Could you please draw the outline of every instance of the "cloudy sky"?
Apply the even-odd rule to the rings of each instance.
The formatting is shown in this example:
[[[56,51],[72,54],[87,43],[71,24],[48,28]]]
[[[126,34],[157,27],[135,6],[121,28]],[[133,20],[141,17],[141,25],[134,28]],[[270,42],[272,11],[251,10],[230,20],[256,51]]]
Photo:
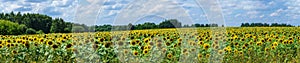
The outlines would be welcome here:
[[[150,22],[154,22],[158,23],[165,19],[177,19],[185,24],[198,23],[208,23],[210,22],[206,14],[211,14],[203,11],[205,9],[201,7],[193,0],[0,0],[0,11],[3,12],[8,13],[12,11],[26,13],[36,13],[45,14],[51,16],[55,18],[59,17],[64,19],[65,21],[79,23],[90,24],[88,25],[97,24],[127,24],[130,22],[137,23]],[[275,23],[286,23],[294,25],[300,25],[300,21],[298,17],[300,17],[300,0],[220,0],[217,2],[221,8],[222,14],[224,17],[226,26],[238,26],[242,23],[247,22],[252,22]]]

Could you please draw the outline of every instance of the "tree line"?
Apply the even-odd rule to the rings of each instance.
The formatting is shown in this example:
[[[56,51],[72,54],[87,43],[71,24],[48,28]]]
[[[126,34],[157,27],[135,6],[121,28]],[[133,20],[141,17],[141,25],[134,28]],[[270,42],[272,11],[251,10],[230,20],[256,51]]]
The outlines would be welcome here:
[[[241,27],[295,27],[292,25],[283,23],[279,24],[281,23],[270,23],[272,24],[264,23],[243,23],[242,22]]]
[[[123,25],[113,26],[108,24],[102,25],[96,25],[95,27],[95,31],[104,31],[119,30],[135,30],[150,29],[155,29],[170,28],[180,28],[195,27],[218,27],[218,24],[200,24],[196,23],[198,24],[186,25],[181,25],[183,24],[176,19],[168,19],[166,20],[165,20],[158,24],[153,23],[149,22],[147,22],[140,24],[132,25],[134,24],[130,23],[127,25]]]
[[[30,13],[26,13],[22,14],[20,12],[14,13],[15,12],[12,12],[8,13],[0,13],[0,20],[1,20],[0,24],[2,24],[0,28],[0,30],[15,30],[13,31],[0,31],[1,35],[10,35],[27,34],[45,33],[68,33],[72,31],[72,27],[73,23],[69,22],[65,22],[63,19],[59,18],[53,18],[49,16],[41,14]],[[20,26],[24,28],[25,29],[17,29],[13,27],[17,27]],[[21,33],[14,33],[16,32],[23,32]],[[7,25],[4,25],[5,24]]]

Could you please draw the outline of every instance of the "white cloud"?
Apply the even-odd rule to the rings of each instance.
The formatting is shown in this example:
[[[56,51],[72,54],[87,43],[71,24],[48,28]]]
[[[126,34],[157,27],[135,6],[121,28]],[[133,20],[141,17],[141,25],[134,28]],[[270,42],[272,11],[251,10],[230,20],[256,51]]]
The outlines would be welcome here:
[[[264,15],[260,15],[259,18],[264,18],[266,16]]]
[[[136,1],[134,2],[136,3],[130,4],[118,14],[116,22],[113,24],[121,25],[119,24],[130,23],[135,23],[133,22],[138,20],[138,19],[148,15],[152,15],[161,16],[168,19],[178,19],[180,21],[186,21],[182,24],[185,24],[191,22],[191,18],[190,20],[189,15],[183,8],[173,1],[169,0],[150,0],[146,1],[142,0],[140,0]]]
[[[241,16],[241,14],[236,14],[237,15],[233,16],[237,18]]]
[[[84,2],[79,2],[78,6],[77,7],[75,16],[75,22],[77,23],[81,23],[89,25],[93,25],[96,24],[96,20],[98,15],[99,15],[100,10],[104,1],[102,0],[87,0],[85,1],[89,4],[84,4]]]
[[[289,0],[284,4],[288,7],[287,8],[286,10],[283,10],[287,13],[286,16],[291,17],[293,19],[300,19],[297,17],[300,17],[300,7],[299,9],[300,5],[299,6],[300,2],[299,0]]]

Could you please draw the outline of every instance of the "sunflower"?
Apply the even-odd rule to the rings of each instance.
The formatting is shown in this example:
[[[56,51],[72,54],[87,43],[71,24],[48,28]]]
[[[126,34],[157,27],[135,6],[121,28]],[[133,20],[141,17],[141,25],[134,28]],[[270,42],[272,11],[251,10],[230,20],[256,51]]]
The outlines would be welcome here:
[[[265,52],[269,51],[269,48],[265,48]]]
[[[189,54],[189,52],[182,53],[186,56],[190,55]]]
[[[197,50],[194,48],[191,49],[192,53],[193,52]]]
[[[243,51],[239,51],[239,55],[243,55]]]
[[[247,43],[245,43],[244,46],[247,47],[250,45]]]
[[[170,42],[166,42],[165,45],[168,46],[172,44]]]
[[[206,54],[206,58],[209,58],[210,56],[210,54]]]
[[[137,44],[135,40],[134,40],[129,43],[133,46]]]
[[[13,55],[19,53],[15,50],[11,51],[11,52]]]
[[[242,49],[246,49],[248,47],[244,46],[243,45]]]
[[[41,38],[40,37],[39,42],[44,42],[44,40],[45,39]]]
[[[47,41],[47,45],[53,45],[53,42],[51,41]]]
[[[2,40],[1,39],[0,44],[4,44],[6,42]]]
[[[205,50],[209,49],[210,45],[206,43],[203,45],[204,49],[207,49]]]
[[[256,45],[260,46],[260,45],[264,44],[261,42],[257,42]]]
[[[249,48],[247,52],[249,55],[253,49],[251,48]]]
[[[74,44],[70,44],[66,45],[66,47],[67,49],[72,47],[73,45]]]
[[[51,46],[53,47],[51,48],[55,49],[59,47],[57,44],[55,44]]]
[[[143,49],[143,54],[145,55],[149,53],[149,49],[145,49],[144,51]]]
[[[143,47],[144,51],[146,49],[151,49],[151,46],[149,45],[147,45]]]
[[[150,42],[150,38],[146,38],[142,41],[144,41],[144,43],[149,43]]]
[[[182,42],[182,39],[180,38],[179,37],[178,42]]]
[[[134,49],[133,54],[135,56],[137,56],[139,54],[137,50],[136,52]]]
[[[98,41],[102,42],[106,40],[104,38],[100,38],[99,37]]]
[[[10,43],[6,43],[6,45],[8,48],[12,45]]]
[[[113,45],[112,42],[107,42],[103,45],[107,48],[108,48],[112,46]]]
[[[277,42],[273,42],[272,45],[273,46],[278,46],[278,43]]]
[[[218,49],[219,47],[219,45],[213,45],[214,49]]]
[[[236,48],[234,51],[235,54],[238,54],[239,52]]]
[[[291,44],[293,43],[293,40],[288,40],[288,43]]]
[[[30,46],[28,42],[27,42],[23,45],[27,48],[31,47]]]
[[[272,46],[271,49],[274,49],[272,50],[276,49],[276,46]]]
[[[174,43],[173,48],[175,48],[179,45],[175,44]]]
[[[123,51],[126,55],[128,52],[128,50],[123,50]]]
[[[223,54],[223,50],[218,50],[219,55],[220,54]]]
[[[233,44],[237,47],[240,45],[238,44],[240,43],[236,42]]]
[[[189,50],[185,48],[185,50],[184,48],[182,52],[184,53],[188,51]]]
[[[2,46],[4,45],[0,44],[0,48],[4,47]]]
[[[229,52],[231,52],[232,49],[231,46],[227,46],[224,50],[224,51]]]
[[[199,60],[200,59],[202,58],[202,54],[200,53],[199,52],[197,56]]]
[[[6,43],[11,43],[11,40],[6,40]]]
[[[200,46],[204,44],[204,42],[203,41],[199,41],[198,44]]]
[[[164,48],[162,50],[163,53],[167,52],[167,50],[168,49]]]
[[[167,53],[167,58],[170,59],[172,59],[173,55],[174,54],[169,53],[168,55]]]
[[[286,44],[289,42],[286,40],[285,40],[281,43]]]

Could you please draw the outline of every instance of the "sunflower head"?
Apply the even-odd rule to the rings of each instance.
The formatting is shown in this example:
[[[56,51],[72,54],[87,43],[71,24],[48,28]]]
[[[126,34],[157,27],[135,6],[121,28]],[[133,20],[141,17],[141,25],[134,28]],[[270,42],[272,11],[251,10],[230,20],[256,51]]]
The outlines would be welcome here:
[[[276,46],[272,46],[271,48],[272,50],[276,49]]]
[[[239,55],[243,55],[243,51],[239,51]]]
[[[144,51],[143,49],[143,54],[145,55],[149,53],[149,49],[145,49]]]
[[[151,46],[149,45],[147,45],[143,47],[144,51],[146,49],[151,49]]]
[[[138,44],[137,41],[138,40],[132,40],[130,43],[130,45],[134,46],[134,45]]]
[[[210,57],[210,54],[207,54],[205,55],[207,59],[208,58]]]
[[[202,58],[202,54],[200,53],[199,52],[197,56],[199,60],[200,59]]]
[[[10,52],[12,52],[12,54],[16,54],[19,53],[15,50],[14,50]]]
[[[70,44],[66,45],[66,47],[67,49],[72,47],[73,45],[74,44]]]
[[[51,46],[53,47],[51,48],[55,49],[59,47],[57,44],[55,44]]]
[[[174,54],[170,53],[168,55],[167,53],[167,58],[170,59],[172,59],[173,55]]]
[[[166,53],[167,51],[166,47],[165,49],[164,47],[162,50],[163,53]]]
[[[235,54],[238,54],[239,52],[236,48],[234,51]]]
[[[264,43],[261,42],[257,42],[256,45],[260,46]]]
[[[123,50],[123,51],[126,55],[128,52],[128,50]]]
[[[150,38],[146,38],[142,41],[144,41],[144,43],[149,43],[150,42]]]
[[[273,46],[278,46],[278,43],[277,42],[273,42],[272,45]]]
[[[293,42],[293,40],[288,40],[288,44],[292,44]]]
[[[223,54],[223,50],[218,50],[218,54]]]
[[[103,45],[107,48],[108,48],[112,46],[113,45],[112,42],[107,42]]]
[[[203,45],[204,49],[207,49],[205,50],[209,49],[210,45],[206,43]]]
[[[0,50],[3,46],[2,43],[1,45],[0,43]]]
[[[203,41],[199,41],[198,44],[200,46],[204,44],[204,42]]]
[[[265,48],[265,50],[266,52],[270,50],[269,48]]]
[[[136,52],[135,49],[132,54],[135,56],[137,56],[139,54],[137,50]]]
[[[49,40],[51,41],[47,41],[47,45],[53,45],[54,44],[53,41]]]

